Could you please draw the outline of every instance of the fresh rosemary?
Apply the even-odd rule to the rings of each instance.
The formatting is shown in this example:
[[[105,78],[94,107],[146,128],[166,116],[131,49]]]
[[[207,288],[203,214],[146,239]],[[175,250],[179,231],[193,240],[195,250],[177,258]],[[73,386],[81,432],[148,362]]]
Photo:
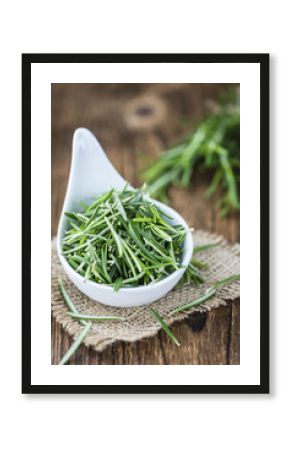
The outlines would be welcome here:
[[[203,303],[215,295],[217,288],[218,288],[224,285],[240,279],[240,274],[235,274],[230,276],[216,282],[200,297],[187,304],[185,304],[173,310],[169,313],[169,316],[175,315],[177,313],[185,311],[195,306],[197,306]]]
[[[149,168],[143,172],[143,178],[147,182],[150,195],[168,203],[168,190],[171,185],[188,187],[191,181],[192,174],[196,169],[207,170],[211,175],[211,181],[205,193],[208,197],[220,188],[224,191],[217,205],[220,209],[220,215],[224,218],[231,210],[239,210],[240,205],[239,198],[239,180],[240,160],[239,156],[240,140],[240,117],[238,95],[231,95],[230,102],[228,98],[223,102],[212,112],[195,126],[193,130],[182,142],[170,147],[167,151],[163,152]]]
[[[180,344],[175,336],[169,327],[157,311],[152,308],[150,308],[150,311],[154,318],[160,323],[162,328],[164,331],[175,344],[175,345],[180,346]]]
[[[59,365],[64,365],[68,362],[71,357],[76,351],[82,343],[85,337],[88,333],[91,327],[91,323],[87,323],[79,335],[65,354],[59,363]]]
[[[169,275],[181,266],[184,240],[187,232],[181,224],[172,224],[171,219],[146,196],[143,189],[132,190],[126,186],[120,193],[113,189],[97,198],[90,206],[82,204],[82,212],[70,212],[66,213],[69,225],[62,242],[62,252],[70,265],[82,276],[97,283],[112,286],[116,291],[123,287],[134,287],[153,284]],[[195,266],[191,264],[189,268],[190,273],[189,278],[194,281],[199,283],[203,281]]]

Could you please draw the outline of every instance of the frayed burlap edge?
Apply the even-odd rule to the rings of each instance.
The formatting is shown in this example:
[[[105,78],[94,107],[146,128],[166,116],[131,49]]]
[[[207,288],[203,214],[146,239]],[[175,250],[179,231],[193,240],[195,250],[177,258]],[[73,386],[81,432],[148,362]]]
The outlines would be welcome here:
[[[52,313],[55,318],[72,337],[78,336],[83,327],[79,322],[68,315],[68,311],[58,287],[58,279],[61,278],[78,311],[85,314],[98,315],[115,315],[127,317],[136,311],[136,316],[128,321],[110,322],[94,322],[84,341],[85,346],[91,346],[97,351],[102,351],[108,346],[117,341],[135,342],[141,339],[153,336],[158,333],[161,327],[159,323],[155,320],[150,312],[149,307],[156,309],[169,325],[176,321],[182,320],[195,312],[209,311],[222,305],[226,305],[226,301],[238,298],[240,294],[240,283],[237,281],[219,288],[215,296],[200,306],[194,307],[185,312],[177,314],[173,317],[168,315],[170,311],[201,296],[214,282],[233,274],[239,273],[240,267],[240,248],[239,244],[230,245],[222,236],[199,230],[193,233],[195,246],[217,242],[221,243],[216,247],[198,254],[198,259],[208,264],[208,270],[202,271],[207,281],[201,286],[187,285],[179,289],[173,290],[164,297],[150,305],[134,308],[117,308],[103,305],[90,299],[83,294],[70,282],[65,273],[58,258],[56,248],[56,240],[52,240],[52,262],[51,273]]]

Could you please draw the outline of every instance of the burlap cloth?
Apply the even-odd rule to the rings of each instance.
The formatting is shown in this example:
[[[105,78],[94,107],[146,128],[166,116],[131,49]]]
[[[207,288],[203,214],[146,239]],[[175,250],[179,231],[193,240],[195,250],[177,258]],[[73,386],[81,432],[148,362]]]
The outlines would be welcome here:
[[[181,320],[196,311],[205,311],[226,304],[226,300],[232,300],[240,296],[240,283],[237,281],[219,288],[215,296],[201,305],[174,316],[168,316],[169,312],[177,307],[190,302],[199,297],[215,282],[228,276],[239,273],[240,269],[240,244],[231,245],[221,236],[198,230],[194,232],[194,240],[195,246],[209,243],[222,242],[219,246],[197,254],[198,259],[208,264],[208,270],[202,271],[207,281],[201,286],[188,285],[170,292],[166,296],[150,305],[134,308],[118,308],[103,305],[90,299],[79,291],[68,279],[57,256],[56,240],[52,240],[52,269],[51,273],[52,291],[52,314],[70,335],[76,337],[81,331],[83,326],[67,314],[68,309],[58,288],[58,277],[63,280],[65,287],[79,312],[94,315],[109,315],[128,316],[138,311],[135,317],[127,321],[115,321],[93,322],[89,333],[84,340],[85,346],[93,346],[96,351],[101,351],[114,342],[119,340],[133,342],[157,334],[161,327],[149,311],[149,306],[158,311],[168,324]]]

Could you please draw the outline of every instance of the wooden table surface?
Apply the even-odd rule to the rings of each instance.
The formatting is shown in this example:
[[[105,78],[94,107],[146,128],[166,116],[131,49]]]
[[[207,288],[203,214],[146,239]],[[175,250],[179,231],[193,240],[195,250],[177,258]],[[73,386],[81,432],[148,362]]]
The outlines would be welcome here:
[[[63,203],[69,172],[73,132],[78,127],[87,127],[97,136],[112,163],[125,179],[135,186],[141,186],[140,171],[149,164],[158,153],[184,136],[196,121],[203,116],[224,86],[211,84],[52,84],[52,194],[51,198],[52,218],[52,237],[56,234],[57,226]],[[239,364],[240,357],[239,344],[240,316],[239,299],[210,312],[194,314],[184,321],[173,326],[173,332],[182,345],[177,349],[162,331],[157,336],[134,343],[117,342],[100,354],[82,346],[70,360],[71,364]],[[204,197],[203,192],[208,183],[208,174],[194,174],[191,188],[186,190],[175,188],[171,189],[172,205],[194,229],[202,229],[222,234],[231,242],[239,242],[239,216],[234,215],[221,220],[215,207],[217,197],[210,199]],[[52,364],[56,364],[73,341],[52,318]]]

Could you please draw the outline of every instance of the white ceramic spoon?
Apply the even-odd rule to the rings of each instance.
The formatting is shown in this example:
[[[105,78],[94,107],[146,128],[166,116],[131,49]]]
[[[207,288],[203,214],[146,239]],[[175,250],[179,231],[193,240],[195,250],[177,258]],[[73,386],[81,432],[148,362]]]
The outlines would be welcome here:
[[[107,305],[119,307],[130,307],[148,304],[162,297],[176,285],[184,273],[185,268],[179,269],[160,281],[148,286],[121,288],[117,293],[112,287],[87,280],[73,269],[62,254],[61,247],[62,240],[67,226],[67,221],[64,213],[79,210],[81,201],[91,203],[93,197],[108,191],[113,187],[120,191],[126,182],[115,169],[106,156],[95,136],[88,130],[84,128],[79,128],[74,133],[71,165],[68,185],[58,229],[57,244],[58,255],[65,271],[69,278],[81,292],[94,300]],[[192,235],[189,230],[185,238],[182,265],[186,267],[189,263],[193,252],[193,242]],[[152,200],[161,209],[173,219],[172,223],[181,224],[188,230],[188,226],[182,217],[175,211],[162,203]]]

